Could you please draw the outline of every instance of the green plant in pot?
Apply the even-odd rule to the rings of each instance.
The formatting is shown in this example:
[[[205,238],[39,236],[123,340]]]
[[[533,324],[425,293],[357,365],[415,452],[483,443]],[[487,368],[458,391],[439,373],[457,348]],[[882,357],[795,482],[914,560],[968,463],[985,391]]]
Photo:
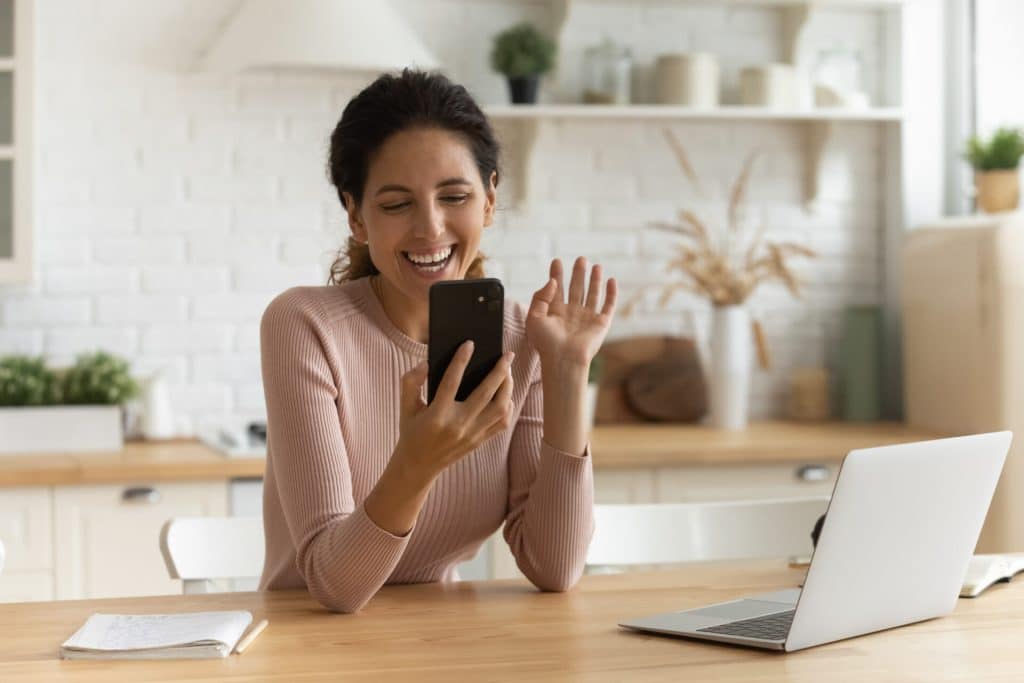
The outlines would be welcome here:
[[[79,355],[74,365],[66,370],[61,377],[63,403],[75,405],[108,405],[121,404],[138,394],[139,388],[137,383],[131,376],[128,362],[105,352],[99,351]]]
[[[54,372],[47,367],[43,358],[23,355],[8,355],[0,359],[0,406],[5,407],[37,406],[50,405],[60,401],[60,385]]]
[[[557,49],[555,43],[543,35],[531,23],[523,22],[507,29],[495,36],[491,57],[491,64],[494,70],[505,75],[508,80],[511,99],[514,104],[526,104],[535,103],[540,76],[550,71],[554,65],[555,56]]]
[[[1021,156],[1024,155],[1024,136],[1019,129],[1000,128],[987,139],[973,135],[967,142],[964,156],[975,170],[976,202],[981,210],[991,213],[1015,210],[1019,203],[1019,185],[1018,168]]]

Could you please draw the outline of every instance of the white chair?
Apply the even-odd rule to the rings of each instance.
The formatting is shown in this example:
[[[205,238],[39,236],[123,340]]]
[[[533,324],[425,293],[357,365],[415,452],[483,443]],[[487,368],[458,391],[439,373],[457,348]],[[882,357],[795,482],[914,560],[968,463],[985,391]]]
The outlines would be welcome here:
[[[258,517],[178,517],[167,521],[161,529],[160,548],[170,576],[183,581],[183,593],[211,593],[219,584],[213,582],[229,582],[237,589],[241,580],[251,584],[261,575],[264,558],[264,537],[262,519]]]
[[[3,569],[5,561],[5,548],[1,539],[0,542],[0,574],[2,574]]]
[[[670,564],[734,559],[781,558],[810,554],[812,550],[810,534],[816,520],[825,512],[829,500],[826,496],[812,498],[718,502],[638,504],[595,504],[595,531],[586,562],[589,571],[617,571],[629,566]]]

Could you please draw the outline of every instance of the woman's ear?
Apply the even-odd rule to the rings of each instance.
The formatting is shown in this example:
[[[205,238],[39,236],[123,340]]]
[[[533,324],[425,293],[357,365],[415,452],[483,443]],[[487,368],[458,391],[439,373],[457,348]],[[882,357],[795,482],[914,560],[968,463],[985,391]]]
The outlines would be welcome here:
[[[493,222],[496,203],[496,195],[497,175],[496,171],[492,171],[485,190],[484,226],[490,226]]]
[[[345,207],[347,212],[349,228],[354,238],[359,242],[365,244],[369,241],[366,229],[361,217],[358,206],[351,194],[343,193]]]

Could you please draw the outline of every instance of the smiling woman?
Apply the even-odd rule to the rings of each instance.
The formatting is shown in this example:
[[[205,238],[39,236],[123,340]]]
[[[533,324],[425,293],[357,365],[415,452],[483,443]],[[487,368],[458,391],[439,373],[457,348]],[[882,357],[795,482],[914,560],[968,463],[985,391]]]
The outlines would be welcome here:
[[[262,365],[268,418],[268,448],[264,503],[266,556],[262,589],[305,587],[327,608],[347,612],[359,610],[383,584],[453,580],[456,564],[471,557],[500,526],[522,572],[542,590],[567,590],[579,578],[592,531],[592,466],[586,435],[585,394],[589,365],[612,323],[616,294],[615,280],[604,281],[600,267],[577,258],[566,288],[560,261],[552,261],[549,280],[536,292],[528,310],[512,301],[505,304],[502,359],[466,400],[456,401],[456,391],[474,350],[468,342],[457,352],[429,405],[421,397],[427,373],[428,294],[434,281],[482,277],[481,235],[493,220],[498,181],[498,147],[488,120],[465,90],[441,75],[410,71],[382,76],[349,102],[332,136],[329,169],[352,234],[327,287],[296,287],[275,298],[261,322]]]

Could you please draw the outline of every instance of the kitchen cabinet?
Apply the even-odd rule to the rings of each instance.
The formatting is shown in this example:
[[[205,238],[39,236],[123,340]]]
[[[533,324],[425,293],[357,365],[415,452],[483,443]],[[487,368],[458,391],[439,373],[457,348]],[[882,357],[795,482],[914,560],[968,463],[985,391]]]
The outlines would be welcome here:
[[[757,500],[802,497],[830,496],[838,473],[838,463],[825,460],[797,463],[736,464],[723,466],[682,466],[629,468],[594,471],[594,503],[603,504],[703,502],[734,500]],[[481,552],[489,557],[489,577],[494,578],[517,578],[521,576],[500,532],[488,540]]]
[[[32,40],[33,0],[0,0],[0,283],[24,283],[30,281],[32,274],[32,190],[33,164],[32,153],[33,49]]]
[[[169,578],[159,548],[159,530],[167,520],[176,516],[226,516],[228,509],[228,495],[225,481],[212,482],[156,483],[141,485],[72,486],[56,488],[54,495],[55,571],[56,599],[73,599],[170,594],[181,592],[180,582]]]
[[[27,487],[15,489],[0,489],[0,535],[6,548],[6,563],[0,578],[0,602],[23,601],[29,599],[45,600],[53,599],[54,591],[53,567],[52,493],[49,487]]]

